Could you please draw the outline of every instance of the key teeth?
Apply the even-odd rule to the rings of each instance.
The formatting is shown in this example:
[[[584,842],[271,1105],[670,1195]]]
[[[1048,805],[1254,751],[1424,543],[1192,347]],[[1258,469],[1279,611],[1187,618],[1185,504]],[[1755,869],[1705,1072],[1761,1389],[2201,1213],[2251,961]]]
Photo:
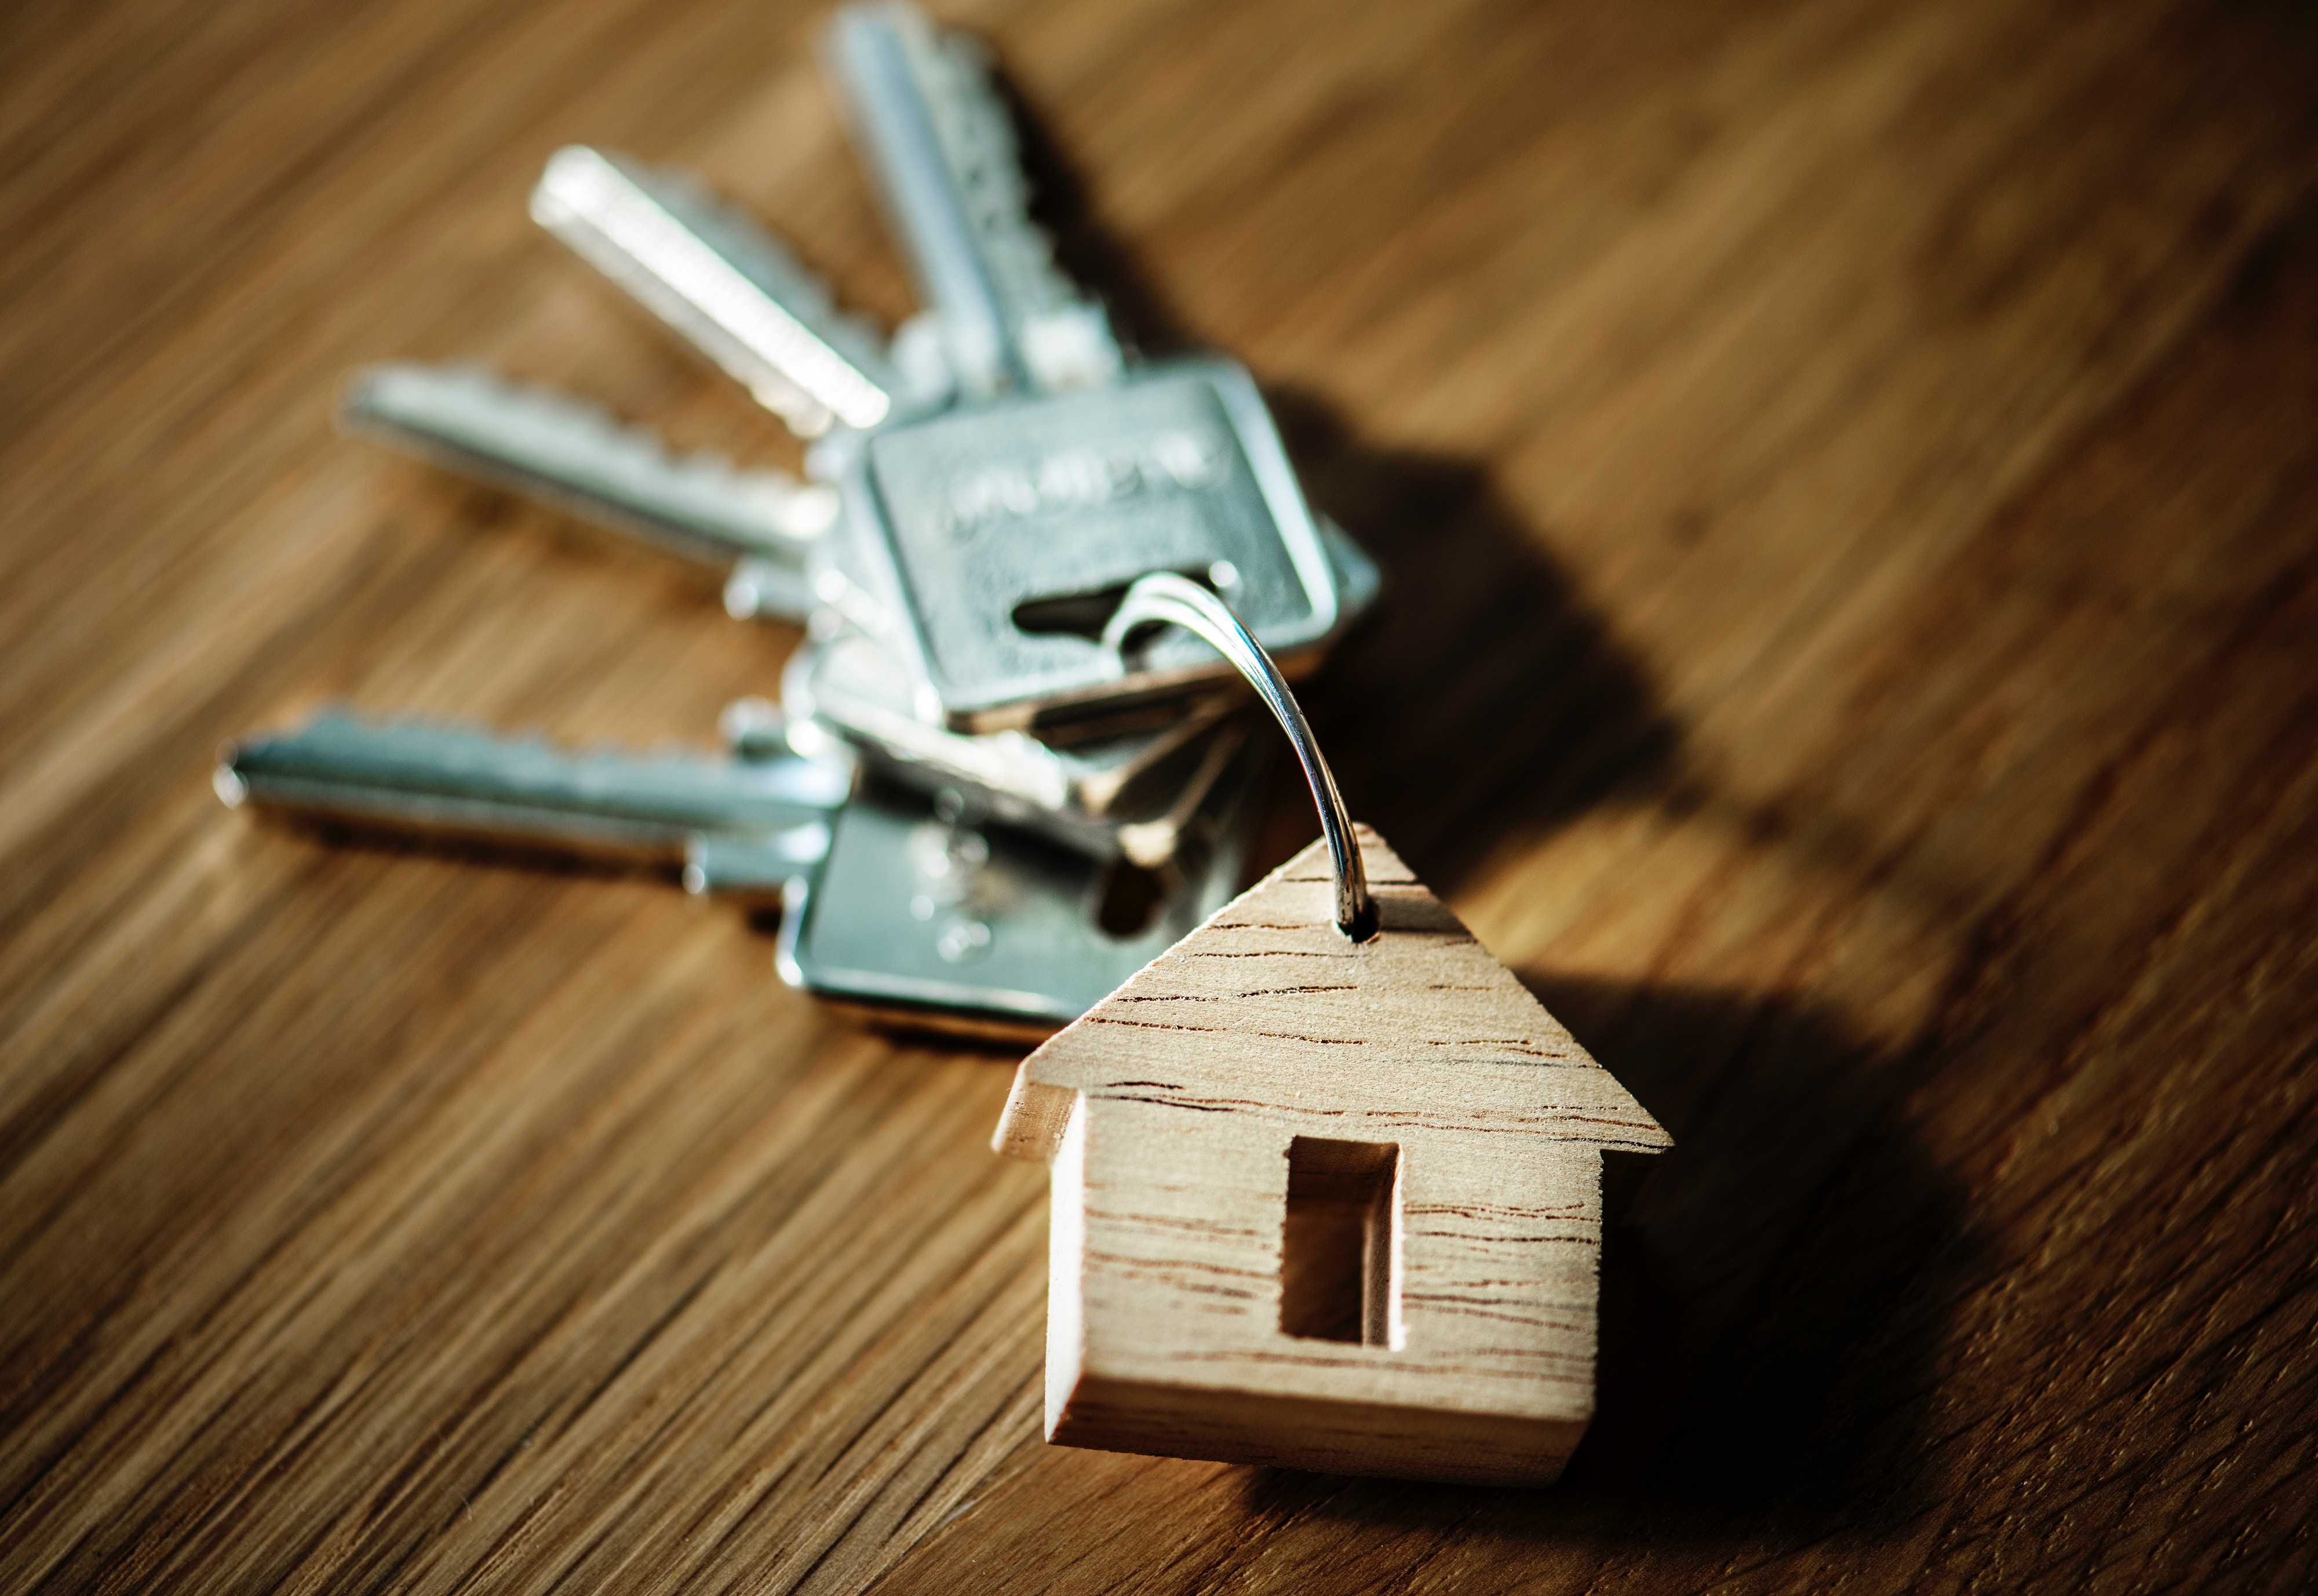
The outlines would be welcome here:
[[[602,157],[632,184],[698,235],[716,245],[726,258],[757,270],[750,273],[768,287],[777,285],[783,303],[800,314],[848,325],[867,340],[882,342],[884,337],[865,317],[837,310],[833,290],[825,278],[805,267],[784,243],[751,215],[712,191],[697,176],[684,169],[651,166],[626,157],[605,153]]]
[[[397,426],[396,406],[380,397],[399,386],[424,386],[433,396],[452,395],[488,408],[526,416],[663,469],[675,469],[692,462],[730,470],[730,461],[710,451],[688,457],[677,457],[657,433],[644,425],[626,423],[606,407],[562,390],[516,381],[472,362],[440,366],[411,362],[389,362],[359,369],[349,381],[338,411],[343,427],[357,435],[368,435],[381,425]]]
[[[567,752],[536,733],[510,738],[468,731],[463,724],[410,720],[376,721],[326,708],[297,731],[234,745],[212,780],[229,805],[438,837],[663,865],[682,856],[687,841],[705,838],[719,863],[705,884],[747,890],[786,872],[813,868],[828,847],[828,815],[850,792],[850,773],[800,760],[743,761],[667,746],[640,757],[598,747]]]
[[[1066,386],[1076,381],[1099,381],[1117,372],[1119,357],[1106,312],[1061,270],[1055,257],[1056,240],[1030,217],[1032,191],[1022,165],[1020,140],[1011,109],[996,83],[994,55],[982,40],[958,31],[928,28],[929,103],[936,129],[975,220],[975,229],[1010,305],[1023,357],[1042,386]],[[1047,321],[1083,324],[1071,341],[1084,345],[1092,333],[1110,347],[1108,360],[1090,363],[1083,349],[1070,349],[1059,369],[1067,373],[1059,382],[1039,369],[1046,355],[1038,327]]]
[[[910,5],[876,4],[849,5],[838,13],[824,58],[903,247],[914,258],[922,284],[944,313],[948,360],[963,390],[982,395],[1022,382],[1042,390],[1102,380],[1118,371],[1122,360],[1102,306],[1074,285],[1056,263],[1054,240],[1031,220],[1015,117],[996,84],[990,51],[977,38],[938,28]],[[939,182],[948,196],[936,202],[928,182]],[[1047,322],[1076,324],[1057,333]]]
[[[450,469],[497,477],[503,486],[601,520],[609,513],[597,499],[651,498],[655,479],[759,515],[775,537],[792,542],[811,542],[827,530],[838,515],[834,491],[771,468],[741,467],[717,451],[676,452],[650,426],[624,421],[601,405],[556,390],[511,381],[477,365],[435,367],[414,363],[390,363],[362,369],[350,380],[337,414],[341,431],[410,451]],[[589,461],[583,480],[549,455],[583,453]],[[748,539],[749,547],[788,551],[759,532]]]
[[[830,287],[743,210],[722,201],[692,177],[574,144],[551,156],[531,196],[532,217],[726,371],[803,437],[816,437],[839,420],[860,428],[878,424],[897,402],[898,384],[887,363],[882,333],[867,318],[837,310]]]

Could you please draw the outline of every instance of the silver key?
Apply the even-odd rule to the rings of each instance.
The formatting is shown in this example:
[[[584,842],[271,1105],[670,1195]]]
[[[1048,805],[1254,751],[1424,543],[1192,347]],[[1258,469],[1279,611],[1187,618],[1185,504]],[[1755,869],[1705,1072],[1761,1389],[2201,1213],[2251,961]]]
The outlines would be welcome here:
[[[1264,744],[1253,739],[1235,754],[1171,852],[1171,865],[1155,877],[1118,859],[1108,865],[1005,829],[979,824],[958,804],[867,785],[835,821],[829,856],[816,875],[795,883],[785,895],[777,962],[785,979],[823,998],[938,1029],[1014,1037],[1043,1036],[1072,1021],[1229,901],[1239,888],[1249,796],[1260,787]],[[1136,907],[1126,885],[1156,892],[1146,913],[1104,926],[1106,914]]]
[[[1275,655],[1295,666],[1334,627],[1340,609],[1313,526],[1267,413],[1245,373],[1225,361],[1141,369],[1123,381],[1042,399],[1033,395],[911,420],[888,408],[875,433],[832,437],[812,459],[815,474],[842,483],[860,566],[844,583],[896,621],[884,641],[957,731],[1021,729],[1057,708],[1172,696],[1223,668],[1188,639],[1164,639],[1126,681],[1092,640],[1109,599],[1150,569],[1180,569],[1217,584]],[[831,56],[914,254],[969,390],[1095,381],[1119,367],[1101,311],[1056,272],[1047,240],[1028,218],[1009,119],[972,44],[935,31],[906,6],[850,8],[832,29]],[[817,294],[809,314],[780,323],[788,334],[820,326],[828,300],[744,221],[676,181],[575,146],[553,159],[535,197],[535,211],[761,391],[765,363],[737,359],[732,282],[771,282],[792,300]],[[727,586],[728,608],[784,608],[777,576],[751,561]],[[1093,338],[1093,362],[1048,361],[1071,326]],[[798,360],[777,354],[771,364],[795,374]]]
[[[892,781],[928,793],[954,788],[979,810],[1101,859],[1121,852],[1121,826],[1167,813],[1199,759],[1199,746],[1244,695],[1219,691],[1142,717],[1143,727],[1057,746],[1015,731],[970,737],[924,723],[910,713],[908,680],[870,641],[855,633],[810,640],[792,655],[783,680],[783,705],[800,722],[785,733],[792,747],[800,736],[837,737]],[[744,728],[735,751],[744,750],[752,733]]]
[[[837,424],[867,428],[886,420],[902,399],[901,384],[875,333],[858,318],[835,312],[827,288],[745,215],[721,203],[695,184],[586,147],[570,146],[552,156],[531,199],[533,217],[738,381],[802,436],[817,437]]]
[[[1054,263],[1051,240],[1031,221],[1011,120],[992,82],[986,56],[976,40],[933,28],[921,13],[904,4],[872,4],[840,9],[830,31],[826,55],[857,138],[864,149],[925,298],[938,317],[944,348],[960,391],[974,399],[1019,388],[1058,389],[1107,381],[1122,364],[1119,348],[1101,305],[1081,293]]]
[[[1132,581],[1155,570],[1175,570],[1214,586],[1285,667],[1310,659],[1337,627],[1342,605],[1323,543],[1265,407],[1247,374],[1230,362],[1208,358],[1135,368],[1114,384],[1070,393],[1005,399],[885,428],[860,439],[838,467],[845,498],[840,535],[830,550],[844,578],[882,616],[882,640],[911,672],[946,725],[965,732],[1028,728],[1057,708],[1176,695],[1199,683],[1229,678],[1229,667],[1188,637],[1163,638],[1128,676],[1098,641],[1103,620]]]
[[[1119,825],[1118,833],[1119,854],[1129,862],[1155,871],[1169,864],[1196,834],[1210,799],[1245,745],[1250,731],[1244,719],[1235,718],[1218,727],[1213,734],[1192,746],[1199,758],[1164,811]]]
[[[393,363],[358,372],[343,399],[339,419],[346,429],[731,573],[726,606],[739,615],[763,614],[803,621],[812,609],[808,561],[811,548],[830,531],[840,511],[836,490],[768,469],[742,470],[714,454],[672,455],[651,430],[622,426],[597,407],[546,390],[512,385],[482,370]]]
[[[801,723],[791,725],[760,700],[744,701],[726,712],[727,740],[744,757],[752,746],[790,748],[798,736],[841,739],[886,777],[929,793],[953,786],[980,809],[1102,858],[1124,851],[1146,865],[1164,857],[1165,818],[1176,810],[1202,756],[1197,744],[1244,695],[1235,686],[1166,704],[1133,709],[1060,729],[1048,728],[1041,738],[1011,730],[975,737],[921,720],[908,673],[867,633],[817,624],[784,672],[783,704]],[[1319,525],[1341,598],[1339,631],[1364,613],[1380,590],[1376,563],[1325,518]]]
[[[1096,641],[1108,609],[1138,576],[1175,569],[1217,587],[1273,655],[1293,663],[1332,632],[1341,608],[1324,549],[1267,409],[1244,370],[1219,357],[1136,366],[1123,363],[1102,312],[1056,269],[1048,239],[1030,220],[1011,125],[976,45],[935,29],[909,6],[879,3],[841,10],[829,35],[830,67],[946,337],[965,403],[820,447],[813,470],[846,489],[845,584],[888,618],[879,641],[918,681],[951,731],[1026,729],[1053,708],[1175,695],[1197,682],[1228,678],[1228,667],[1187,637],[1163,638],[1128,677]],[[1056,356],[1066,345],[1096,351],[1086,360]]]
[[[463,727],[409,721],[376,722],[326,712],[296,731],[247,740],[226,749],[212,783],[224,802],[418,834],[546,848],[559,853],[660,865],[687,865],[687,884],[696,890],[771,890],[818,864],[828,845],[830,820],[852,789],[852,774],[842,766],[797,758],[746,761],[680,753],[642,758],[601,751],[572,753],[537,740],[508,738]]]

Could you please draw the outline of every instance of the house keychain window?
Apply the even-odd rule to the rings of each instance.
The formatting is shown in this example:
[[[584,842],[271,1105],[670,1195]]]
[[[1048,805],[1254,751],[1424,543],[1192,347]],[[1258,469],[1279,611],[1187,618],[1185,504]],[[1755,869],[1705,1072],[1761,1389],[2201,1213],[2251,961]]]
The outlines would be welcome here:
[[[1301,713],[1270,659],[1219,599],[1195,584],[1163,573],[1136,582],[1104,632],[1114,649],[1158,622],[1190,629],[1229,658],[1275,712],[1304,765],[1325,835],[1181,940],[1022,1063],[993,1142],[1000,1152],[1048,1161],[1052,1180],[1046,1429],[1050,1442],[1112,1450],[1491,1484],[1550,1484],[1592,1415],[1604,1152],[1658,1152],[1672,1143],[1654,1120],[1368,829],[1353,827]]]
[[[1398,1346],[1397,1145],[1297,1136],[1289,1143],[1287,1196],[1281,1241],[1280,1328],[1289,1336],[1380,1346]]]

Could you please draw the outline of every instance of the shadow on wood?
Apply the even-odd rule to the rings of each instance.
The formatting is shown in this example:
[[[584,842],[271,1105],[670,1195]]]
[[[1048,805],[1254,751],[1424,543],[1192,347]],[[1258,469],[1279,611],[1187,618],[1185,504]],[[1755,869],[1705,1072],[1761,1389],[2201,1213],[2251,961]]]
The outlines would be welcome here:
[[[1309,498],[1352,533],[1385,569],[1384,598],[1298,695],[1360,819],[1388,836],[1436,890],[1453,892],[1496,842],[1582,811],[1617,792],[1661,795],[1677,785],[1681,734],[1646,675],[1475,462],[1372,447],[1353,435],[1322,397],[1268,384],[1265,392]],[[1085,182],[1008,85],[1036,210],[1068,273],[1099,291],[1130,344],[1154,358],[1207,348],[1132,249],[1101,223]],[[1282,770],[1273,809],[1291,811],[1256,850],[1252,874],[1276,865],[1315,831],[1298,781]]]
[[[1681,779],[1684,738],[1646,673],[1476,464],[1442,457],[1376,450],[1350,435],[1318,399],[1276,390],[1270,395],[1314,503],[1340,519],[1386,569],[1386,592],[1377,609],[1301,696],[1357,816],[1394,839],[1426,882],[1445,893],[1469,880],[1489,849],[1521,833],[1535,833],[1619,795],[1634,800],[1667,795]]]
[[[1179,1545],[1265,1544],[1284,1572],[1373,1533],[1422,1564],[1425,1544],[1485,1563],[1506,1583],[1520,1579],[1523,1556],[1585,1546],[1738,1547],[1762,1533],[1860,1542],[1890,1538],[1927,1500],[1931,1439],[1921,1423],[1950,1307],[1982,1251],[1957,1191],[1895,1123],[1913,1076],[1911,1053],[1862,1045],[1822,1013],[1721,991],[1629,985],[1531,973],[1526,983],[1676,1135],[1678,1151],[1638,1189],[1605,1240],[1597,1413],[1561,1484],[1550,1491],[1479,1489],[1033,1448],[954,1532],[937,1532],[913,1554],[903,1589],[934,1589],[969,1568],[1007,1567],[1014,1589],[1101,1588],[1118,1573],[1041,1561],[1082,1545],[1061,1527],[1097,1512],[1129,1546],[1140,1527],[1165,1522]]]

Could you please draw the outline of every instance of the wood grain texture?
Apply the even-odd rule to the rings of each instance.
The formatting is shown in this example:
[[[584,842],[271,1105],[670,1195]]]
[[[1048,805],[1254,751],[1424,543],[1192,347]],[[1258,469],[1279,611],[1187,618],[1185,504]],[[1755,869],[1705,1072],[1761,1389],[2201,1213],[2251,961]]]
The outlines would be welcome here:
[[[548,151],[577,139],[702,170],[882,316],[908,296],[808,58],[812,8],[694,0],[22,3],[0,14],[0,1587],[23,1591],[2299,1589],[2313,1578],[2318,1484],[2318,36],[2286,3],[1783,0],[1550,5],[985,0],[940,10],[989,34],[1026,103],[1071,261],[1104,285],[1148,346],[1225,346],[1266,382],[1316,498],[1388,565],[1387,606],[1301,694],[1350,801],[1677,1141],[1607,1242],[1598,1413],[1560,1486],[1505,1493],[1048,1449],[1038,1440],[1045,1202],[1038,1172],[987,1151],[1011,1061],[880,1039],[779,989],[764,937],[659,883],[320,845],[221,811],[204,785],[219,741],[326,697],[538,727],[567,740],[706,740],[721,703],[771,686],[791,639],[721,623],[696,578],[329,435],[335,385],[364,360],[472,358],[662,421],[677,444],[794,465],[794,446],[533,229],[522,197]],[[1310,833],[1284,792],[1267,863]]]
[[[1045,1431],[1053,1443],[1098,1449],[1466,1484],[1550,1486],[1583,1436],[1594,1403],[1604,1155],[1655,1156],[1669,1145],[1664,1132],[1367,826],[1354,831],[1379,916],[1376,935],[1357,944],[1339,931],[1328,845],[1316,840],[1023,1060],[993,1142],[995,1150],[1051,1167]],[[1334,1274],[1351,1304],[1335,1314],[1298,1301]],[[1354,1209],[1316,1233],[1299,1198]],[[1329,1270],[1325,1253],[1350,1247],[1350,1268]]]

